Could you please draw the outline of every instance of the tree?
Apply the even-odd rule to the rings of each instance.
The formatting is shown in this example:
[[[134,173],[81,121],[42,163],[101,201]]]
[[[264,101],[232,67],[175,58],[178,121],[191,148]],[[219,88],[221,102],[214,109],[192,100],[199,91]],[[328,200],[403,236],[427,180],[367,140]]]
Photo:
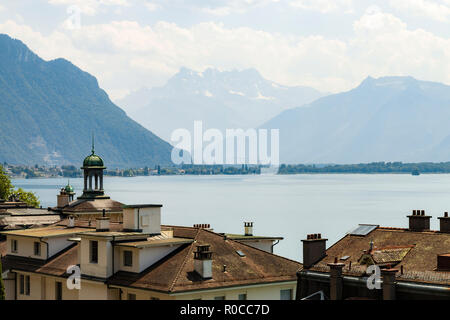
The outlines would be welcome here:
[[[12,193],[13,191],[13,186],[9,178],[3,168],[4,167],[0,165],[0,199],[4,199],[7,200]]]
[[[0,164],[0,199],[8,200],[12,195],[18,201],[22,201],[33,207],[39,207],[40,203],[38,197],[32,192],[28,192],[20,188],[15,191],[10,179],[7,175],[2,166]]]
[[[5,294],[5,289],[3,280],[2,275],[2,268],[1,259],[0,261],[0,300],[5,300],[6,295]]]

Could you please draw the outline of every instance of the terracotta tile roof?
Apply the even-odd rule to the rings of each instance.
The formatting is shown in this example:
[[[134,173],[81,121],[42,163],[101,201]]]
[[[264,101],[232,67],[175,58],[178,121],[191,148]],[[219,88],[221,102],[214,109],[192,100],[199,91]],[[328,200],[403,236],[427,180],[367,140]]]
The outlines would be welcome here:
[[[182,227],[171,227],[176,237],[182,236],[196,241],[195,243],[185,244],[140,274],[120,271],[106,281],[112,285],[125,286],[166,292],[171,293],[195,290],[224,287],[296,280],[296,273],[301,267],[300,263],[278,256],[263,251],[229,239],[225,240],[222,235],[201,229]],[[70,265],[77,264],[77,257],[79,244],[75,244],[46,262],[33,259],[9,256],[2,259],[8,268],[12,266],[16,269],[59,276],[66,276],[66,268]],[[194,272],[193,252],[197,244],[206,244],[210,245],[213,252],[213,279],[204,280]],[[240,250],[245,253],[245,257],[240,257],[235,251]],[[223,265],[227,265],[226,272],[223,272]]]
[[[450,253],[450,233],[443,233],[435,231],[419,232],[408,231],[408,229],[379,227],[365,236],[359,236],[347,235],[326,250],[327,256],[309,269],[321,272],[329,272],[329,268],[326,264],[334,262],[336,256],[339,262],[345,264],[343,273],[349,275],[364,275],[367,267],[366,265],[361,265],[357,262],[365,252],[369,250],[371,240],[374,244],[373,255],[376,259],[382,265],[391,259],[392,266],[399,270],[403,265],[403,275],[399,273],[396,274],[398,280],[428,282],[444,284],[449,284],[450,278],[450,272],[442,271],[437,271],[437,254]],[[344,260],[339,260],[343,256],[350,256]]]
[[[139,274],[134,274],[126,272],[119,272],[108,280],[108,284],[161,291],[174,293],[178,292],[263,283],[296,280],[296,273],[301,267],[300,263],[278,256],[263,251],[229,239],[225,240],[222,235],[202,229],[172,226],[175,237],[195,238],[195,243],[184,245],[158,263]],[[213,279],[204,280],[194,272],[194,265],[193,252],[197,244],[209,244],[213,253]],[[246,255],[242,258],[237,254],[236,250],[240,250]],[[223,265],[226,265],[226,272],[223,272]]]

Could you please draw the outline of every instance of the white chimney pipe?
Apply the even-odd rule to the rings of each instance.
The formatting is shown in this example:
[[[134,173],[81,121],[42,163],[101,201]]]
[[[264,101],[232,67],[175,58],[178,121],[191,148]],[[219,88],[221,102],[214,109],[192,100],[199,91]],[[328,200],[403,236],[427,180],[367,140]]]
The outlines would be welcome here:
[[[253,236],[253,222],[244,222],[244,226],[245,236]]]
[[[70,228],[74,228],[75,224],[75,220],[74,216],[69,216],[68,220],[68,224],[67,227]]]
[[[194,270],[204,279],[208,279],[212,278],[212,253],[210,250],[210,245],[198,245],[195,252],[194,253]]]

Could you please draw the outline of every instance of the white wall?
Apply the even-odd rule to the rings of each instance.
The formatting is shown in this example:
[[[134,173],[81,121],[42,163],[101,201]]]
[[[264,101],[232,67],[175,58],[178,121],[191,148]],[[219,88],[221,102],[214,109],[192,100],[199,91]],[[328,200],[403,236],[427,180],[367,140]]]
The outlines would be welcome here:
[[[123,225],[125,229],[131,229],[135,230],[141,228],[143,233],[154,234],[160,234],[161,230],[161,207],[150,207],[148,208],[125,208],[123,212]]]
[[[82,238],[80,244],[81,256],[80,263],[81,273],[87,275],[102,278],[106,278],[112,275],[112,256],[111,243],[106,239],[97,238],[95,239],[86,238]],[[90,240],[98,241],[98,263],[90,263]]]
[[[27,257],[32,258],[46,260],[47,258],[47,242],[48,244],[49,258],[71,245],[73,242],[67,240],[67,236],[57,237],[47,238],[49,239],[44,238],[42,241],[38,238],[24,237],[7,235],[7,254],[17,256]],[[39,242],[41,247],[41,251],[40,255],[34,255],[34,242]],[[11,250],[11,246],[12,240],[17,240],[17,246],[18,252],[14,254]]]
[[[160,260],[169,254],[173,251],[180,247],[180,245],[176,245],[172,246],[152,247],[146,248],[142,248],[139,253],[139,271],[137,272],[141,272],[152,265]]]

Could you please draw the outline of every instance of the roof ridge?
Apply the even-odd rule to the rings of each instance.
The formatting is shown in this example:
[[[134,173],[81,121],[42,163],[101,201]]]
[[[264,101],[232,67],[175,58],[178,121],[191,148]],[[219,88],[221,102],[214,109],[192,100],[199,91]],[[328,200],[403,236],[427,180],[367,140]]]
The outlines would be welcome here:
[[[292,262],[299,264],[302,266],[304,265],[301,262],[297,261],[284,257],[280,255],[275,254],[249,245],[238,241],[239,240],[228,239],[228,238],[225,240],[229,240],[233,242],[238,243],[245,246],[270,255],[286,260]]]
[[[206,229],[202,229],[200,228],[199,230],[205,231],[210,233],[216,236],[221,237],[225,237],[226,240],[229,240],[235,243],[238,243],[245,246],[256,250],[282,259],[299,264],[303,266],[299,261],[297,261],[278,255],[263,250],[249,245],[238,241],[238,240],[229,239],[226,235],[222,235],[213,231]]]
[[[171,284],[168,289],[169,292],[173,291],[173,287],[174,288],[176,283],[179,278],[182,271],[187,262],[188,258],[190,255],[193,249],[193,245],[196,241],[198,236],[201,229],[198,229],[196,234],[194,238],[192,239],[194,240],[190,245],[190,247],[186,255],[183,260],[183,261],[178,270]]]

